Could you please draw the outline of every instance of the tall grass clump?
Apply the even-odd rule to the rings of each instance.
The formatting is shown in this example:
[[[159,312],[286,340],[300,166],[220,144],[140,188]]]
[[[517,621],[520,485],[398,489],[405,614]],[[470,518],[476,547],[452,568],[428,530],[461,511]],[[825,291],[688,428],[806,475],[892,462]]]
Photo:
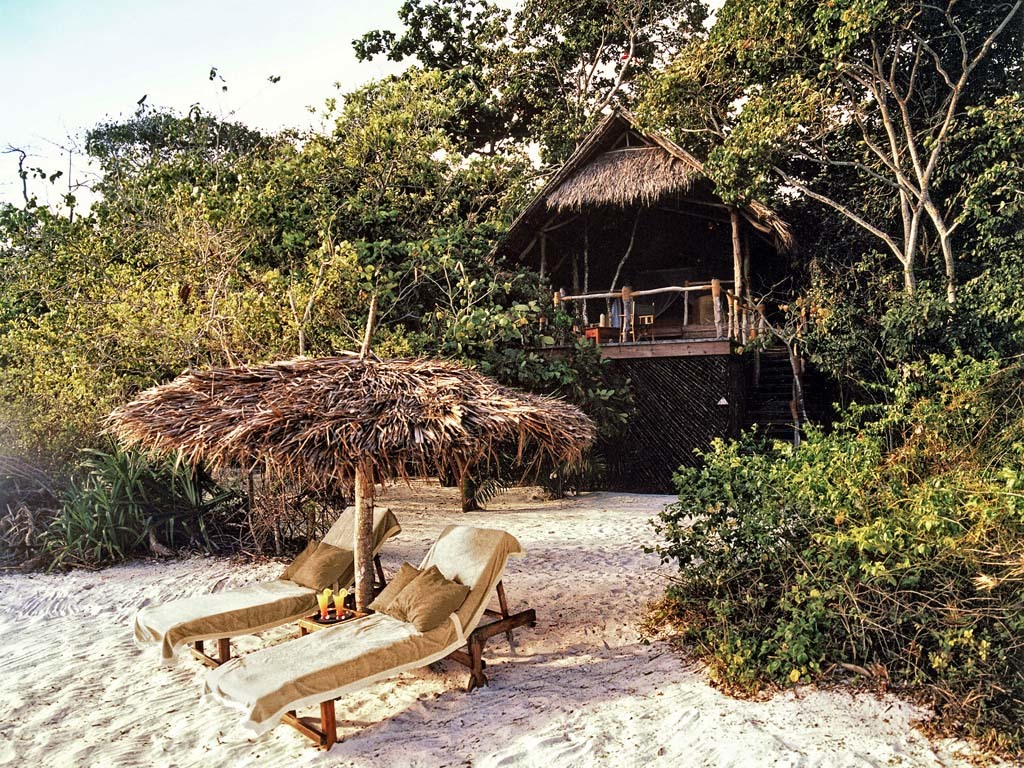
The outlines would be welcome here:
[[[154,461],[142,453],[115,447],[111,451],[89,449],[79,467],[78,476],[64,493],[61,507],[44,537],[44,548],[53,567],[96,566],[120,562],[147,551],[169,555],[168,547],[196,546],[208,550],[216,548],[220,523],[241,507],[241,497],[236,492],[220,487],[204,471],[175,460]]]
[[[838,670],[858,670],[931,700],[937,724],[979,739],[987,745],[1013,754],[1024,752],[1024,387],[1021,364],[933,358],[929,364],[905,369],[890,404],[868,424],[865,412],[853,413],[831,434],[812,433],[798,449],[786,444],[757,445],[753,438],[713,444],[700,468],[682,468],[676,477],[680,501],[666,508],[656,526],[664,541],[658,552],[680,569],[666,596],[667,615],[708,662],[713,676],[726,685],[749,691],[768,685],[813,681]]]

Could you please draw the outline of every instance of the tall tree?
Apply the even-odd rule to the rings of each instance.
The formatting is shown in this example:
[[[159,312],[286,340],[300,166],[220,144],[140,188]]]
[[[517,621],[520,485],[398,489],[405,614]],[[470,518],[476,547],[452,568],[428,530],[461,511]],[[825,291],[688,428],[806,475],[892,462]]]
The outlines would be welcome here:
[[[941,194],[940,172],[964,123],[965,110],[1007,91],[1021,74],[1022,0],[971,3],[948,0],[939,4],[918,0],[831,0],[821,3],[792,0],[728,0],[708,38],[692,45],[652,88],[649,115],[672,125],[677,131],[702,137],[709,154],[709,169],[726,192],[742,198],[781,181],[811,199],[827,205],[873,236],[900,264],[905,292],[914,293],[921,259],[935,252],[942,261],[947,302],[956,302],[958,252],[954,237],[960,220],[959,197]]]
[[[538,142],[547,160],[558,161],[570,153],[577,139],[607,107],[631,102],[633,80],[662,66],[702,24],[707,12],[701,0],[582,0],[529,0],[513,15],[487,0],[407,0],[398,13],[406,28],[401,32],[374,30],[353,42],[358,58],[366,59],[383,54],[396,61],[411,59],[473,85],[475,98],[465,100],[466,135],[473,149],[491,151],[502,144],[525,139]]]

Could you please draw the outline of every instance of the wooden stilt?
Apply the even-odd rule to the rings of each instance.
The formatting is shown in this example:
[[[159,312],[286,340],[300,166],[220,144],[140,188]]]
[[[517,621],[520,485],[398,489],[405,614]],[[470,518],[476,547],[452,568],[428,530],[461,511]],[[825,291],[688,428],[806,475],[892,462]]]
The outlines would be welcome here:
[[[300,718],[294,710],[286,712],[281,718],[281,722],[292,727],[316,743],[319,749],[330,750],[333,745],[338,742],[337,733],[335,704],[333,699],[320,704],[320,718],[318,726],[314,718]]]
[[[539,276],[541,281],[543,281],[547,272],[547,240],[546,235],[542,232],[540,236],[540,259]]]
[[[500,618],[496,621],[478,626],[469,636],[466,651],[459,650],[451,653],[448,657],[469,668],[471,677],[467,684],[466,691],[471,691],[475,688],[484,686],[488,683],[484,671],[486,664],[482,656],[488,639],[499,634],[505,634],[512,644],[512,630],[519,626],[536,626],[536,614],[534,609],[528,609],[516,614],[510,614],[503,585],[500,581],[496,586],[501,612],[485,609],[485,615]]]
[[[732,239],[733,271],[733,294],[739,300],[744,294],[744,281],[742,265],[742,253],[739,211],[734,207],[730,207],[729,212],[730,216]],[[738,301],[732,303],[732,328],[735,334],[734,338],[742,340],[741,313],[742,309]]]
[[[756,337],[755,316],[751,308],[754,306],[753,297],[751,286],[749,237],[747,232],[744,230],[741,244],[742,256],[743,281],[745,293],[745,336],[751,341]]]
[[[193,647],[189,649],[193,657],[208,667],[215,668],[227,661],[231,658],[230,649],[230,638],[221,638],[217,640],[218,646],[218,657],[216,658],[206,653],[204,641],[198,640],[193,642]]]
[[[716,278],[711,280],[711,286],[713,302],[714,322],[716,329],[716,338],[722,338],[723,334],[723,327],[721,313],[721,283],[720,279]]]

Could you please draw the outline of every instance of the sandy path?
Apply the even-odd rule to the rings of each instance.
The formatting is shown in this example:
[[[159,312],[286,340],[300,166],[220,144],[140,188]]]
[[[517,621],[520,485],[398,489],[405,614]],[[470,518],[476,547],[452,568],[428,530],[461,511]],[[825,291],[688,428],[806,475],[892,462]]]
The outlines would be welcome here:
[[[759,703],[732,700],[708,686],[699,670],[689,669],[665,642],[642,645],[635,624],[646,602],[663,591],[665,571],[640,546],[653,540],[649,521],[671,497],[594,494],[558,502],[541,501],[519,491],[497,498],[488,512],[457,513],[452,491],[420,484],[388,490],[404,531],[385,551],[384,566],[391,573],[406,559],[416,564],[445,523],[460,522],[506,528],[522,542],[529,556],[511,561],[505,581],[513,611],[531,604],[538,611],[539,627],[518,631],[515,652],[499,637],[488,645],[490,687],[465,695],[466,671],[448,661],[339,699],[339,725],[347,740],[326,754],[312,750],[294,730],[282,726],[256,740],[236,727],[237,716],[225,708],[198,703],[205,668],[188,659],[172,670],[158,669],[154,656],[137,650],[131,642],[131,616],[140,605],[275,577],[282,566],[273,564],[235,569],[225,558],[193,558],[162,563],[140,562],[93,573],[0,575],[0,765],[55,766],[275,766],[306,765],[399,766],[936,766],[968,765],[956,756],[963,743],[931,743],[910,726],[920,712],[894,698],[811,691]],[[295,627],[285,627],[234,643],[242,653],[292,637]]]

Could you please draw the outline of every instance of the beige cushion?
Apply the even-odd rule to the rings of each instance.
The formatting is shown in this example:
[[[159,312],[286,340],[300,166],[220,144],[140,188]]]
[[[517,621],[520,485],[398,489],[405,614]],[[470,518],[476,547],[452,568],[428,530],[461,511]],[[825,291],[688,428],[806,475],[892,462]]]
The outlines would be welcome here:
[[[285,570],[279,578],[283,580],[291,580],[294,574],[317,549],[319,542],[309,542],[305,548]]]
[[[291,581],[306,587],[319,591],[338,581],[339,576],[351,561],[351,553],[328,544],[321,542],[310,556],[297,568],[292,576]]]
[[[389,607],[401,591],[420,574],[420,570],[405,562],[391,581],[368,606],[373,611],[384,613],[389,613]]]
[[[386,611],[389,615],[412,624],[421,632],[426,632],[440,625],[463,604],[470,591],[469,587],[446,579],[435,565],[415,577],[398,595],[391,603]]]

